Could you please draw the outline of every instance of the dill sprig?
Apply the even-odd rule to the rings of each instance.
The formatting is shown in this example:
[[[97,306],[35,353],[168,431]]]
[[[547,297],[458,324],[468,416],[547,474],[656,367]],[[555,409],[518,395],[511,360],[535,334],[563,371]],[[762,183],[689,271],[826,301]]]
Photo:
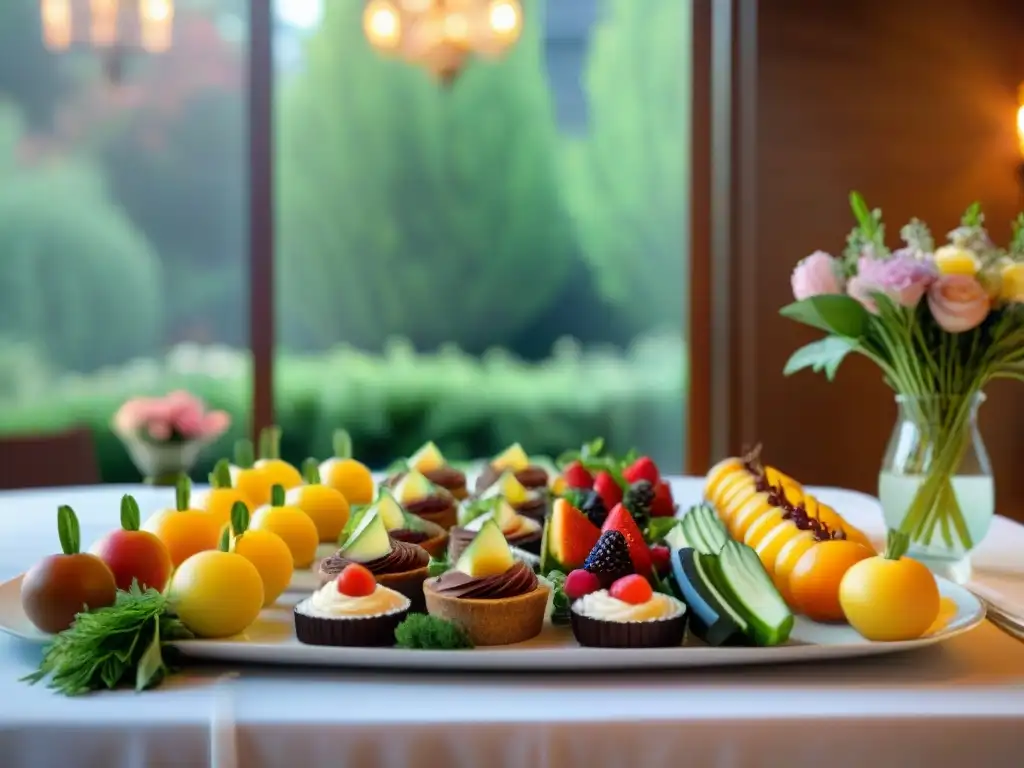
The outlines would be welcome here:
[[[138,692],[158,685],[171,670],[164,657],[163,642],[191,638],[191,634],[179,620],[169,613],[166,597],[152,588],[142,591],[134,581],[129,591],[119,591],[115,604],[92,612],[79,614],[71,627],[57,635],[46,647],[39,669],[22,679],[33,685],[49,677],[48,687],[64,695],[73,696],[105,689],[113,689],[130,681]]]

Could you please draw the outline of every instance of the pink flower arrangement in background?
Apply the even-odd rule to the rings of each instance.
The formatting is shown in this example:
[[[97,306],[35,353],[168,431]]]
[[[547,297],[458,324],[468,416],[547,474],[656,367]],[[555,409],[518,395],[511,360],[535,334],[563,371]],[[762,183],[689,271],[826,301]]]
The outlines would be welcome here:
[[[139,436],[157,443],[192,441],[210,442],[220,436],[229,428],[231,421],[230,416],[222,410],[207,410],[202,400],[183,390],[177,390],[163,397],[139,397],[131,399],[124,403],[114,416],[113,429],[123,437]]]
[[[806,258],[799,262],[791,277],[791,283],[794,296],[799,300],[818,295],[844,293],[844,279],[840,262],[829,254],[822,251],[816,251]]]
[[[928,305],[935,322],[945,331],[951,333],[963,333],[979,326],[989,314],[991,304],[988,292],[973,276],[961,274],[949,274],[941,277],[932,284],[928,293]]]
[[[929,260],[907,252],[897,252],[887,259],[881,259],[870,256],[862,256],[857,263],[857,273],[850,279],[847,287],[848,293],[859,301],[873,314],[879,314],[873,294],[884,293],[900,306],[908,308],[915,308],[937,277],[934,264]]]

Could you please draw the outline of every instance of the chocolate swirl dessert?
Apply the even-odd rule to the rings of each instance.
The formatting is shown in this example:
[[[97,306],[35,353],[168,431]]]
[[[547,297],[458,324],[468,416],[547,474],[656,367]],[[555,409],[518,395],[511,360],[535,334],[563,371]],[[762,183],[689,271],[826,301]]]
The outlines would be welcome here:
[[[479,578],[470,576],[457,570],[451,570],[432,580],[432,589],[438,594],[450,597],[477,599],[497,599],[514,597],[533,591],[538,585],[537,576],[528,565],[519,560],[503,574]]]
[[[367,568],[374,576],[379,584],[399,592],[409,598],[414,612],[425,612],[423,590],[423,583],[426,578],[430,555],[421,547],[415,544],[398,540],[392,537],[390,552],[378,558],[360,564]],[[321,560],[318,572],[318,579],[321,586],[335,579],[345,567],[355,561],[345,557],[340,551]]]
[[[536,465],[529,465],[514,472],[516,478],[525,488],[535,490],[546,489],[548,484],[548,473],[544,468]],[[505,470],[492,464],[488,464],[483,470],[477,479],[475,486],[475,494],[481,494],[499,480]]]
[[[456,468],[448,466],[424,471],[421,473],[431,482],[447,491],[457,500],[462,500],[468,497],[468,493],[465,474]],[[389,476],[383,483],[385,487],[395,488],[408,473],[407,470],[401,470]]]

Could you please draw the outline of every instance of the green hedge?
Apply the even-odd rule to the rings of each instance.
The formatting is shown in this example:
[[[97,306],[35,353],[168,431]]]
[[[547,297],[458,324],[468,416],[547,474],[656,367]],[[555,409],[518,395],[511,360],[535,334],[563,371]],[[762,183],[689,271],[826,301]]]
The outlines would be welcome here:
[[[405,342],[390,343],[384,354],[375,356],[344,348],[322,355],[284,356],[277,362],[276,417],[284,432],[283,453],[290,460],[329,454],[331,432],[339,425],[351,430],[359,457],[377,469],[433,438],[453,461],[490,455],[516,440],[537,455],[554,455],[595,435],[603,435],[615,450],[639,445],[672,470],[682,466],[686,349],[678,338],[658,336],[639,339],[626,354],[610,350],[581,351],[572,341],[558,342],[550,359],[538,364],[524,363],[497,349],[477,359],[450,348],[431,355],[417,355]],[[0,434],[55,431],[76,424],[93,428],[105,482],[135,482],[139,477],[108,425],[119,403],[131,396],[186,388],[232,414],[235,422],[230,434],[210,449],[194,476],[203,477],[212,463],[246,428],[250,401],[247,354],[233,349],[183,346],[172,350],[164,360],[142,360],[85,376],[71,376],[30,388],[20,381],[19,397],[0,395]]]

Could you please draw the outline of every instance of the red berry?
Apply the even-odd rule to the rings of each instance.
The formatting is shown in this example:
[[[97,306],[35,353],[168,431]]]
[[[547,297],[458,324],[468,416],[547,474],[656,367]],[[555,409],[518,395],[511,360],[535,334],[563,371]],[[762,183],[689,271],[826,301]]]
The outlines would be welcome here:
[[[671,553],[669,548],[663,545],[655,545],[650,548],[652,564],[657,573],[664,575],[670,570],[670,561]]]
[[[578,461],[573,461],[563,470],[563,478],[569,488],[590,490],[593,485],[594,479],[588,470]]]
[[[337,588],[339,593],[352,597],[363,597],[372,594],[377,586],[374,576],[368,569],[361,565],[353,563],[345,567],[337,578]]]
[[[665,517],[674,516],[676,509],[670,485],[665,481],[661,481],[654,486],[655,495],[651,505],[651,517]]]
[[[563,590],[567,598],[574,600],[596,591],[600,588],[600,583],[598,577],[594,574],[582,569],[577,569],[570,572],[566,578],[563,586]]]
[[[644,603],[651,599],[653,591],[647,580],[638,574],[633,574],[621,578],[613,583],[609,591],[611,596],[624,602],[636,605]]]
[[[623,473],[626,480],[631,484],[644,480],[649,481],[652,485],[656,485],[661,481],[660,473],[656,465],[652,459],[646,456],[642,456],[632,463]]]
[[[610,510],[622,501],[623,495],[623,491],[621,487],[612,475],[608,472],[602,470],[596,474],[593,484],[593,489],[600,497],[606,509]]]

